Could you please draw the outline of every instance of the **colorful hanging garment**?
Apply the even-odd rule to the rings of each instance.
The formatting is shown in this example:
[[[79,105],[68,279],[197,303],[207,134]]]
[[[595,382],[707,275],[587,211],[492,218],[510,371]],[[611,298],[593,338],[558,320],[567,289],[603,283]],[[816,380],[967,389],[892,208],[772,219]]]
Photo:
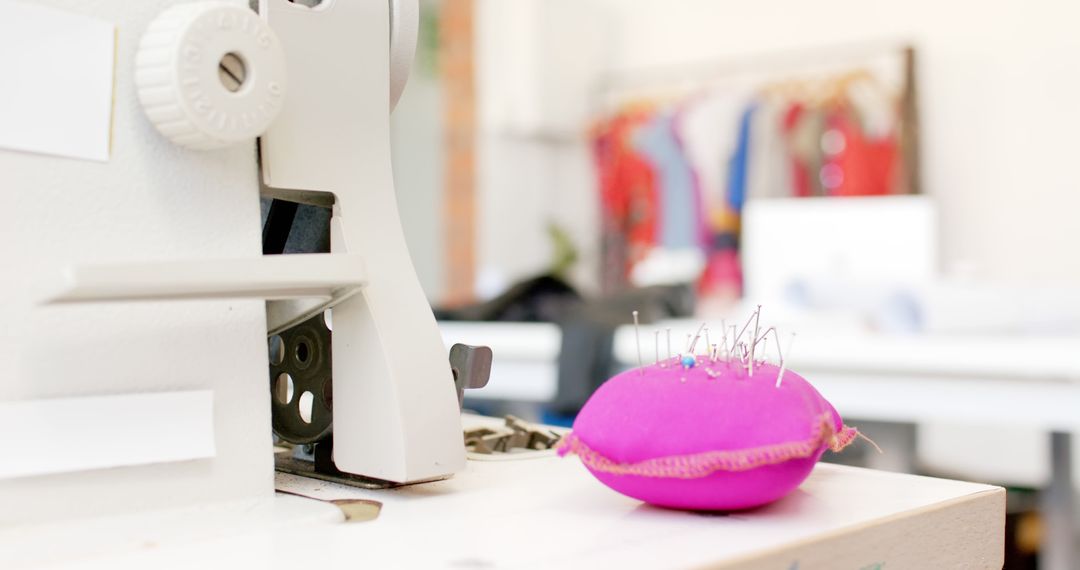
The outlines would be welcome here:
[[[864,134],[854,108],[846,103],[842,103],[829,111],[826,116],[826,129],[821,138],[821,145],[824,159],[820,173],[820,180],[826,194],[830,196],[859,196],[886,195],[894,192],[899,156],[896,137],[890,135],[873,141]]]
[[[593,148],[601,200],[603,261],[601,272],[601,286],[604,291],[616,291],[624,288],[630,271],[635,263],[641,260],[657,242],[657,221],[659,206],[654,174],[651,164],[634,147],[633,140],[639,126],[649,119],[648,113],[628,111],[615,116],[595,129]]]
[[[742,276],[738,250],[739,219],[728,199],[731,158],[739,141],[733,135],[740,124],[746,99],[742,93],[717,93],[696,98],[686,103],[678,115],[677,127],[679,138],[697,176],[703,199],[703,211],[708,234],[704,249],[705,267],[698,281],[698,291],[702,300],[706,302],[716,301],[720,306],[737,300],[741,294]]]
[[[674,111],[664,110],[659,112],[639,130],[635,137],[635,147],[647,158],[657,176],[660,202],[659,246],[669,249],[699,249],[705,246],[707,238],[702,210],[702,198],[696,178],[675,130]]]
[[[730,160],[727,196],[731,210],[736,213],[741,212],[747,193],[750,159],[752,123],[755,107],[752,105],[743,111],[739,124],[735,151]]]

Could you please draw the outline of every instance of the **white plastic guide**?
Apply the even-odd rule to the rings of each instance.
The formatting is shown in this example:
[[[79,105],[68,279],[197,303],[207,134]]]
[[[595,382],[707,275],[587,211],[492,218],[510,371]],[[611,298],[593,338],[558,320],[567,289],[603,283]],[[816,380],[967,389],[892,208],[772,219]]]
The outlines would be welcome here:
[[[309,254],[297,256],[152,262],[82,266],[71,268],[60,291],[48,300],[53,303],[67,303],[91,301],[108,301],[247,298],[267,299],[316,298],[328,300],[345,296],[352,290],[363,286],[366,280],[362,260],[358,256],[321,254]]]
[[[334,462],[345,472],[402,482],[444,477],[465,467],[456,392],[441,336],[415,273],[400,224],[391,171],[389,139],[390,75],[390,10],[388,1],[324,1],[312,9],[286,0],[260,0],[260,11],[282,43],[290,76],[290,92],[280,115],[261,140],[264,183],[271,188],[331,192],[336,196],[331,252],[361,255],[367,265],[368,283],[361,293],[334,307]]]

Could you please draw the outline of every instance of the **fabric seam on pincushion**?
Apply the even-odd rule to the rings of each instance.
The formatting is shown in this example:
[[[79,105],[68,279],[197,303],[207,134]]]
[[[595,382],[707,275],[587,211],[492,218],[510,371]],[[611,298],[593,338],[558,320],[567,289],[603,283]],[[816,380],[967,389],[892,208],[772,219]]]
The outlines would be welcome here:
[[[858,435],[857,429],[844,425],[837,433],[830,413],[824,413],[814,423],[810,437],[801,441],[788,442],[738,450],[711,451],[682,455],[660,457],[633,463],[619,463],[592,449],[572,432],[566,435],[556,447],[560,457],[569,453],[576,454],[590,470],[606,473],[647,477],[692,479],[708,476],[718,471],[737,472],[813,456],[825,443],[833,451],[840,451],[852,442]]]

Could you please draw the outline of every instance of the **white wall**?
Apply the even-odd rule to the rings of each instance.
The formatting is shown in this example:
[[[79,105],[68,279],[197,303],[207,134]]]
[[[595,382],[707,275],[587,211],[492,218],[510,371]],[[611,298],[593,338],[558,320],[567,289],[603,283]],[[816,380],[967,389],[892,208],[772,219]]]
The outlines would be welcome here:
[[[273,486],[265,314],[262,301],[150,303],[42,307],[37,304],[42,293],[53,288],[68,263],[260,255],[260,224],[254,143],[208,152],[182,150],[155,132],[138,105],[132,78],[137,41],[149,21],[174,0],[133,2],[118,0],[48,0],[47,4],[115,22],[118,36],[112,154],[107,164],[0,150],[0,239],[2,316],[0,320],[0,400],[11,401],[68,396],[213,389],[217,457],[213,459],[0,481],[0,523],[56,518],[272,494]],[[4,433],[7,439],[31,439],[42,434]],[[0,461],[19,461],[19,457],[5,453]]]
[[[499,288],[548,268],[553,252],[547,228],[550,221],[559,224],[571,236],[582,257],[571,275],[577,285],[591,290],[598,282],[599,242],[599,209],[594,186],[590,152],[585,132],[592,106],[592,87],[611,59],[608,40],[613,30],[603,17],[614,9],[591,0],[477,0],[475,57],[478,113],[477,164],[477,238],[478,290],[482,297],[499,292]]]
[[[604,68],[608,55],[603,7],[587,0],[478,0],[475,45],[478,116],[477,194],[478,198],[477,258],[481,289],[500,281],[505,284],[548,268],[552,259],[552,246],[547,229],[550,222],[558,223],[578,246],[581,260],[572,272],[575,283],[589,290],[598,280],[598,205],[595,196],[588,143],[584,135],[592,103],[590,93],[597,74]]]
[[[489,0],[480,2],[479,80],[481,99],[491,108],[481,113],[487,133],[544,133],[547,124],[566,134],[567,116],[576,117],[582,109],[551,104],[549,93],[589,94],[579,70],[626,70],[685,63],[716,61],[779,50],[898,40],[911,42],[917,47],[924,189],[941,204],[942,256],[947,269],[959,262],[972,265],[977,275],[996,279],[1080,283],[1080,257],[1070,253],[1080,241],[1080,224],[1073,223],[1074,212],[1080,209],[1080,177],[1073,168],[1080,146],[1075,135],[1080,132],[1080,4],[1071,0],[977,1],[762,0],[754,3],[723,0],[579,0],[571,4],[530,0]],[[481,207],[492,210],[482,220],[481,263],[519,273],[544,259],[543,241],[533,236],[539,218],[553,215],[568,221],[576,234],[587,240],[596,212],[590,181],[567,180],[567,168],[545,164],[539,168],[560,177],[569,191],[552,190],[556,179],[524,180],[509,175],[545,152],[514,158],[497,149],[498,161],[482,158]],[[527,203],[531,208],[513,213],[516,227],[514,250],[507,246],[504,203]],[[593,22],[588,35],[552,22],[556,20]],[[538,203],[537,191],[560,201]],[[588,177],[588,171],[575,170],[575,178]],[[520,93],[530,88],[540,96]]]

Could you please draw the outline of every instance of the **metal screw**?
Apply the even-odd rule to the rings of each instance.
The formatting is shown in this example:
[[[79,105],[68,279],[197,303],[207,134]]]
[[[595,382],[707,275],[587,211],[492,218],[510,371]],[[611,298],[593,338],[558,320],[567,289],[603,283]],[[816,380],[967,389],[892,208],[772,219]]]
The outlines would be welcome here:
[[[242,59],[235,53],[231,52],[224,55],[219,63],[218,70],[219,79],[224,87],[231,92],[237,92],[242,86],[246,78],[246,67]]]

